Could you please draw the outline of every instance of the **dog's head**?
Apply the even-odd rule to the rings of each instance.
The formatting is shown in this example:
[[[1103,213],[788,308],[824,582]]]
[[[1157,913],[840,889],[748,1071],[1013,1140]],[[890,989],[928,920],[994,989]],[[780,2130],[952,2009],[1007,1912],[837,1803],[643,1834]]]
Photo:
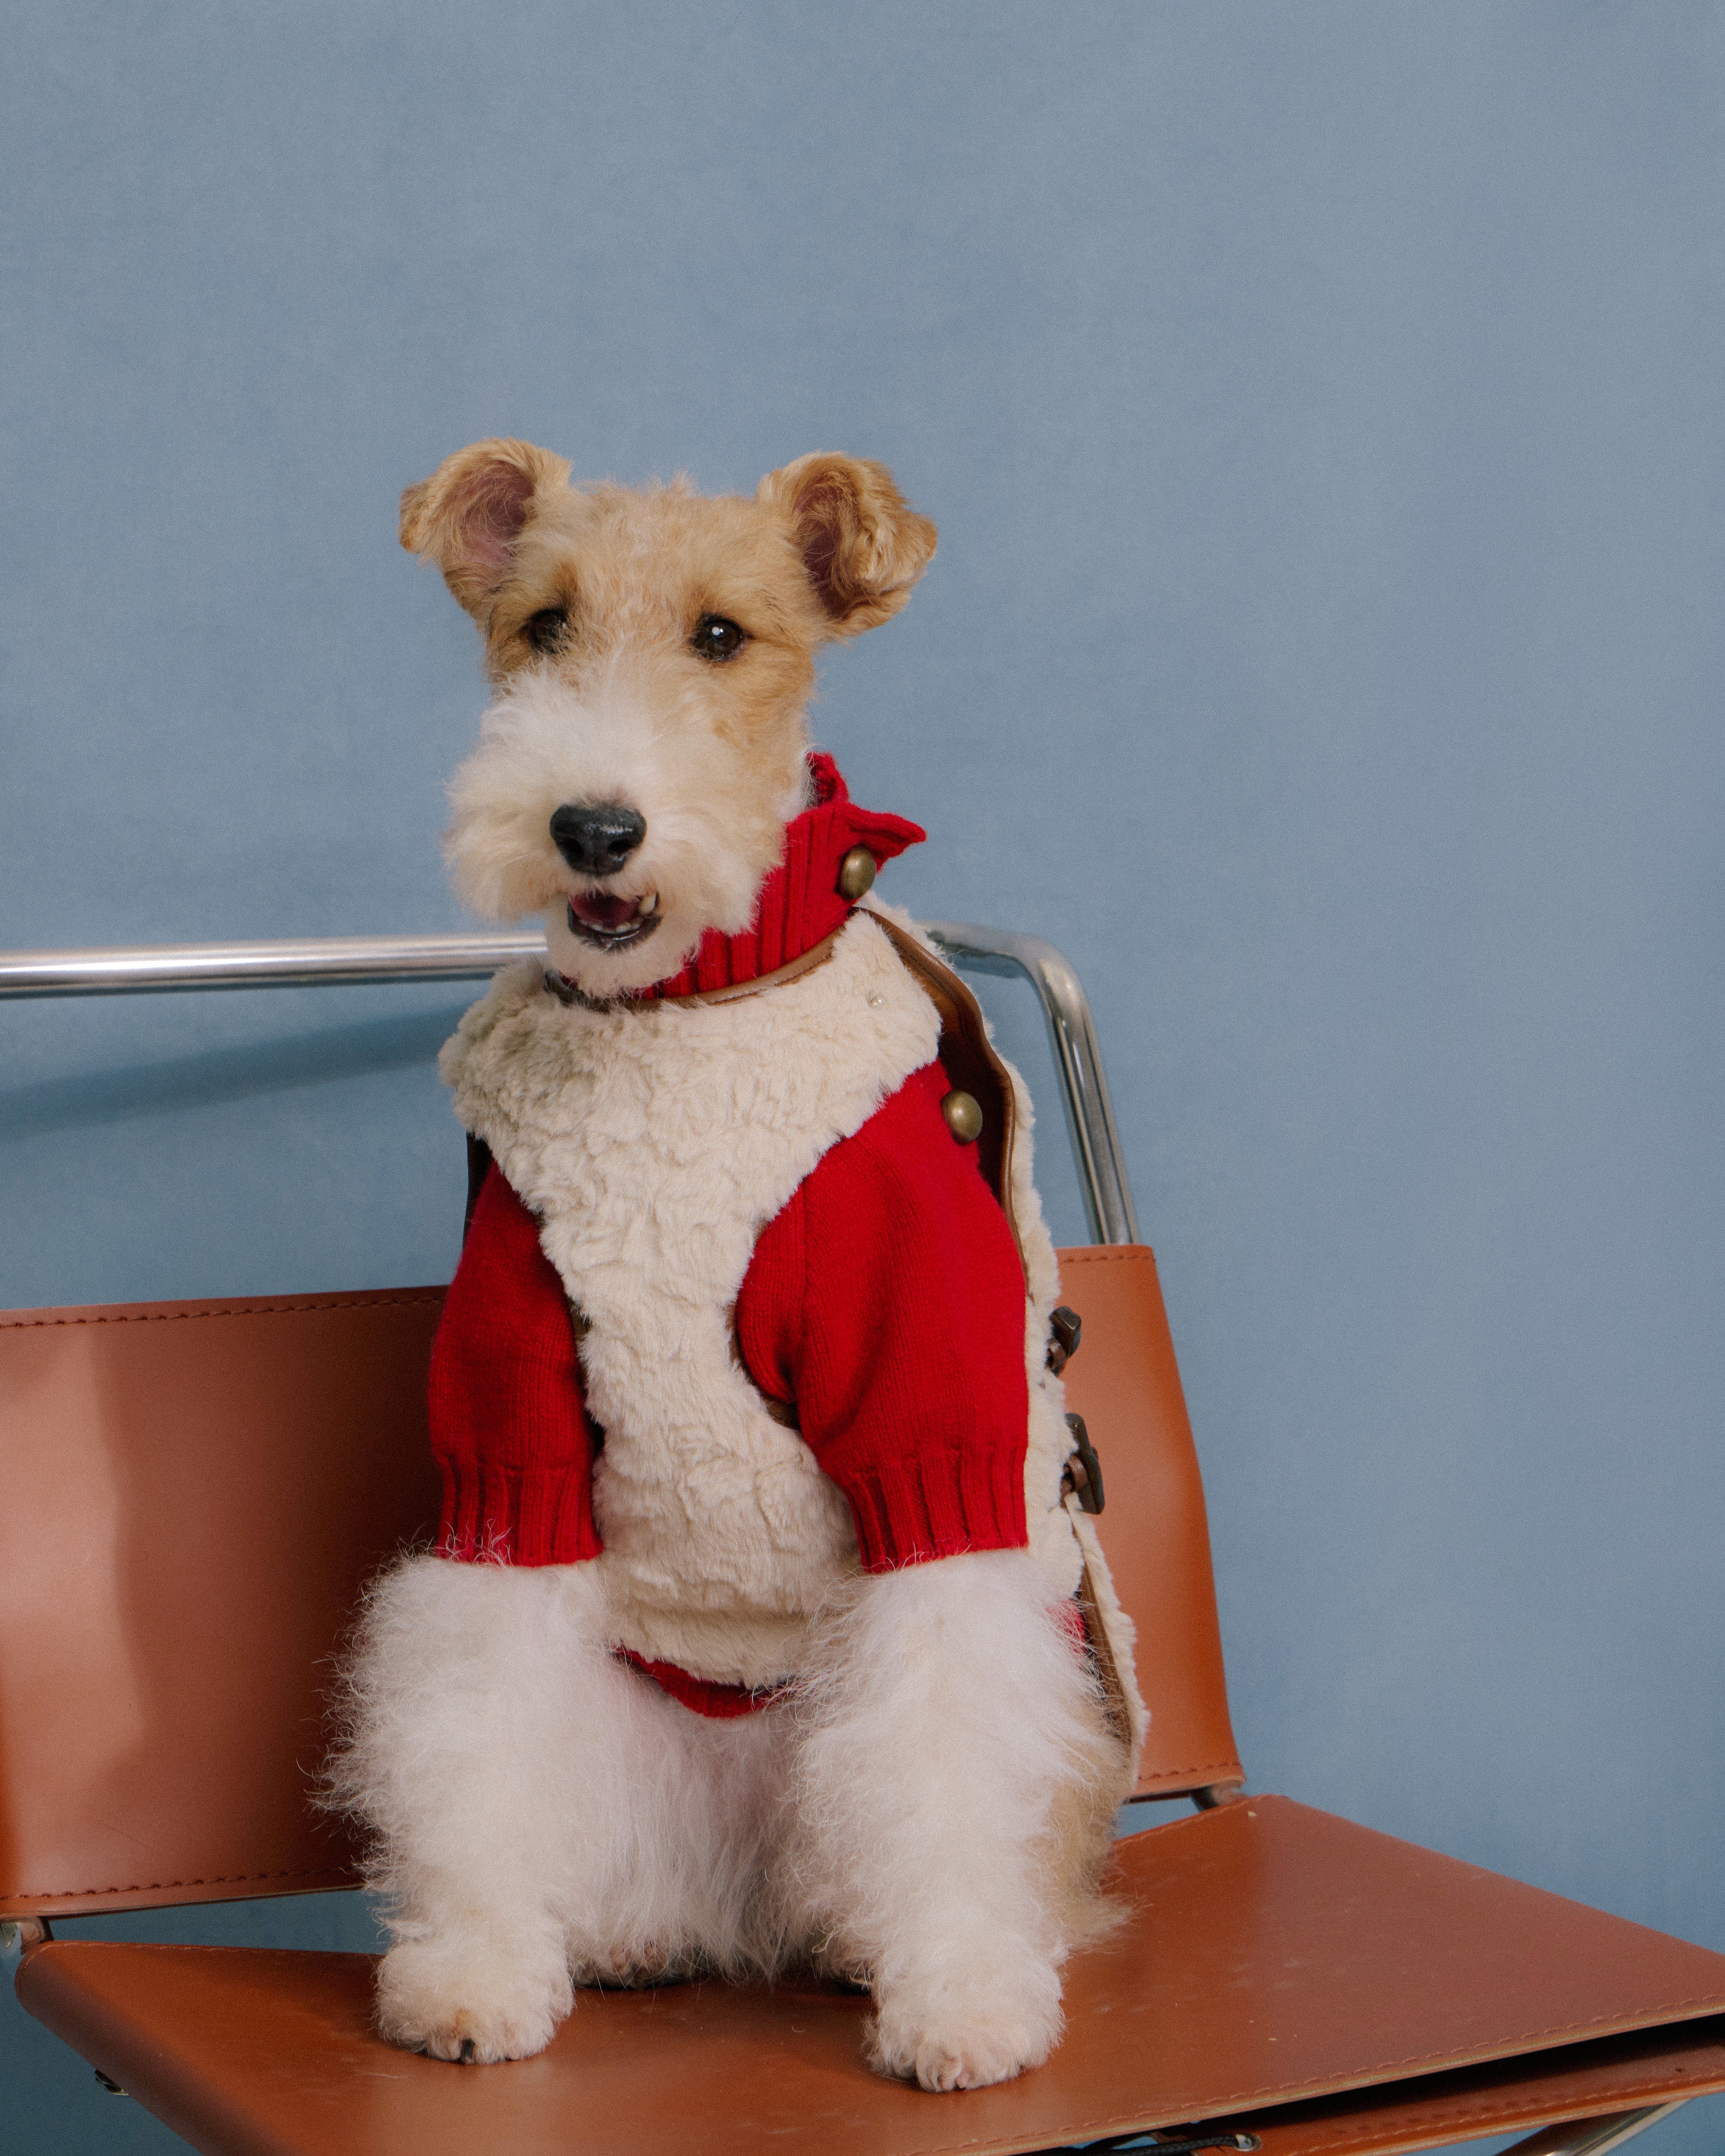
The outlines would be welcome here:
[[[588,993],[605,998],[673,975],[709,928],[735,934],[748,927],[762,881],[781,858],[784,824],[804,806],[806,719],[819,646],[881,623],[901,608],[935,549],[935,526],[909,507],[882,465],[834,454],[814,454],[768,475],[752,497],[702,498],[681,481],[665,488],[572,487],[566,461],[521,441],[487,440],[459,451],[402,498],[402,543],[439,566],[452,593],[481,628],[494,693],[477,748],[454,775],[447,854],[458,892],[480,913],[507,920],[544,911],[552,963]]]

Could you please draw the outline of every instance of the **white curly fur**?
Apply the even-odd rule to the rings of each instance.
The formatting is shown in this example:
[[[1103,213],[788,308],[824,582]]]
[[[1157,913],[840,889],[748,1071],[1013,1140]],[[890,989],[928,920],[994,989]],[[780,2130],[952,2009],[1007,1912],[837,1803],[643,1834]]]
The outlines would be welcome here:
[[[1124,1758],[1041,1574],[1026,1551],[973,1553],[845,1584],[814,1625],[803,1681],[786,1702],[729,1722],[691,1714],[611,1654],[603,1584],[592,1565],[527,1568],[413,1558],[384,1577],[370,1596],[349,1678],[347,1738],[332,1768],[331,1798],[368,1821],[377,1838],[372,1870],[394,1943],[381,1969],[377,2016],[387,2036],[439,2057],[495,2061],[539,2051],[573,2003],[572,1983],[622,1982],[701,1970],[766,1974],[803,1961],[868,1981],[876,2004],[871,2054],[882,2068],[942,2090],[993,2082],[1044,2059],[1060,2033],[1060,1964],[1098,1924],[1090,1889],[1124,1784]]]

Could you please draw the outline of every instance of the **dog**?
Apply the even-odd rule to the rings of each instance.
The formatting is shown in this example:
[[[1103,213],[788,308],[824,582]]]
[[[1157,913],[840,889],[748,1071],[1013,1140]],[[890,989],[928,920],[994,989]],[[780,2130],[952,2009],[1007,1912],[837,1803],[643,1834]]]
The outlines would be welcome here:
[[[1071,1450],[1049,1329],[1059,1278],[1029,1174],[1029,1096],[984,1042],[1009,1130],[989,1189],[972,1126],[987,1117],[945,1070],[941,998],[963,995],[911,926],[866,888],[917,828],[859,809],[808,735],[817,652],[897,613],[934,552],[936,534],[878,463],[817,453],[769,474],[751,498],[572,483],[567,462],[526,443],[492,439],[464,449],[403,497],[402,542],[434,565],[481,630],[492,696],[475,750],[453,778],[447,854],[457,891],[483,915],[545,918],[547,963],[507,969],[463,1023],[441,1063],[478,1161],[471,1225],[432,1360],[432,1427],[447,1491],[437,1548],[407,1556],[370,1589],[349,1664],[329,1799],[364,1823],[390,1936],[376,1994],[382,2034],[440,2059],[489,2064],[540,2051],[585,1985],[812,1969],[870,1992],[870,2063],[938,2092],[999,2082],[1044,2061],[1060,2035],[1061,1964],[1110,1922],[1098,1885],[1145,1720],[1131,1675],[1131,1632],[1064,1468]]]

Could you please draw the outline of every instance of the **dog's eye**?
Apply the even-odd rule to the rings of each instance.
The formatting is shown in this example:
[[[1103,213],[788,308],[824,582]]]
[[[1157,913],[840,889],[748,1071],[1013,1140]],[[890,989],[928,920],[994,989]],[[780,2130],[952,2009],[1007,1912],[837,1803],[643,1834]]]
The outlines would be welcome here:
[[[540,610],[531,616],[525,625],[525,634],[533,649],[542,654],[552,652],[562,644],[568,625],[567,612],[564,608],[551,608]]]
[[[708,613],[701,617],[691,640],[694,649],[704,658],[714,661],[723,661],[733,657],[747,639],[745,633],[737,622]]]

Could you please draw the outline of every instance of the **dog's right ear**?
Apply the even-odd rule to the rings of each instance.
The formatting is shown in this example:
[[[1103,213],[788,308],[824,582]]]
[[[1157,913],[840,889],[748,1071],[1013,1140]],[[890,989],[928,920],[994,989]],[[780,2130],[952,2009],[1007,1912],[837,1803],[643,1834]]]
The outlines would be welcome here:
[[[400,536],[403,547],[439,566],[453,595],[470,613],[482,622],[491,598],[510,572],[515,547],[540,500],[567,486],[569,462],[522,440],[494,439],[473,444],[448,457],[430,478],[404,490],[401,501]]]
[[[813,453],[768,475],[760,481],[756,498],[788,516],[792,538],[834,635],[849,637],[887,619],[901,608],[936,550],[936,526],[906,503],[886,468],[876,462],[829,453]]]

